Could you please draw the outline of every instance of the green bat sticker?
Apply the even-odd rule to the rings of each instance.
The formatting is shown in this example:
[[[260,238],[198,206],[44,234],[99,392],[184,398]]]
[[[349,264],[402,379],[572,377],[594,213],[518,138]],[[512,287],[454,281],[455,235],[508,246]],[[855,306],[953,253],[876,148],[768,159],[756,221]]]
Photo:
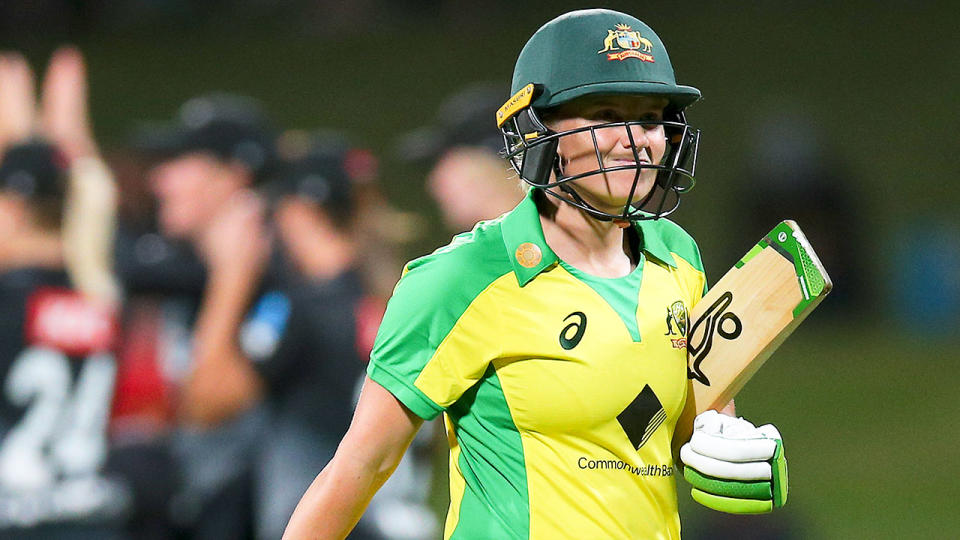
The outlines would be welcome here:
[[[794,265],[803,298],[794,309],[793,314],[795,318],[808,308],[811,304],[830,291],[832,284],[816,254],[798,226],[791,220],[785,220],[779,224],[749,251],[741,260],[736,263],[736,267],[740,268],[756,255],[766,248],[771,247]]]

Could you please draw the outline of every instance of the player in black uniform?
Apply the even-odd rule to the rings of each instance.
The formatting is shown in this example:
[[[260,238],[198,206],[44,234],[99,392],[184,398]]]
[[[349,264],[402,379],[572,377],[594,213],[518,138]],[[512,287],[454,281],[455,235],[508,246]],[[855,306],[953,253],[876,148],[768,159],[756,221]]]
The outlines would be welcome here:
[[[303,147],[290,151],[284,173],[271,185],[276,246],[286,264],[285,285],[262,296],[251,311],[240,332],[240,345],[263,381],[271,422],[261,445],[256,470],[255,504],[258,538],[279,538],[301,495],[319,469],[332,457],[338,442],[350,424],[357,387],[363,375],[367,353],[357,329],[365,310],[366,287],[359,266],[359,254],[353,232],[353,217],[356,204],[350,165],[353,149],[338,134],[320,133],[312,135],[302,134]],[[360,526],[350,539],[379,538],[373,531]],[[288,142],[299,137],[287,136]]]
[[[0,538],[122,538],[123,521],[131,500],[126,483],[106,472],[108,453],[107,429],[116,368],[113,351],[117,330],[112,305],[93,301],[75,290],[65,270],[58,247],[66,174],[56,163],[60,159],[52,146],[38,141],[11,146],[0,161],[0,209],[5,221],[0,230],[0,244],[5,246],[0,271]]]
[[[99,156],[89,125],[85,99],[85,69],[79,52],[70,48],[58,50],[51,59],[44,82],[42,109],[35,106],[32,76],[24,58],[14,54],[0,55],[0,302],[0,539],[125,539],[124,529],[133,498],[128,481],[113,471],[108,426],[116,372],[114,348],[118,332],[115,316],[117,301],[103,250],[108,244],[113,198],[112,179]]]
[[[177,425],[172,438],[172,453],[181,473],[171,512],[186,539],[248,538],[252,536],[250,489],[251,458],[267,420],[261,408],[263,384],[239,343],[239,327],[266,291],[270,291],[269,240],[266,234],[263,203],[254,190],[267,176],[273,161],[273,133],[268,120],[254,99],[236,95],[210,94],[187,100],[172,123],[145,128],[136,144],[157,159],[149,174],[150,186],[157,199],[158,235],[145,235],[118,244],[119,267],[127,290],[139,294],[152,293],[159,298],[163,343],[158,362],[173,391]],[[152,244],[156,255],[136,247]]]

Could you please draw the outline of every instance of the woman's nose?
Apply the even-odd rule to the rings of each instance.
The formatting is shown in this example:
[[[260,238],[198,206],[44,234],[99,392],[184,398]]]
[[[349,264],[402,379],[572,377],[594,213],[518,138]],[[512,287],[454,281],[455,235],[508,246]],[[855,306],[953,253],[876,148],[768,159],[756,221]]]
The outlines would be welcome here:
[[[622,129],[621,140],[621,144],[627,148],[646,148],[649,144],[647,137],[647,132],[644,126],[640,124],[634,123],[625,125]]]

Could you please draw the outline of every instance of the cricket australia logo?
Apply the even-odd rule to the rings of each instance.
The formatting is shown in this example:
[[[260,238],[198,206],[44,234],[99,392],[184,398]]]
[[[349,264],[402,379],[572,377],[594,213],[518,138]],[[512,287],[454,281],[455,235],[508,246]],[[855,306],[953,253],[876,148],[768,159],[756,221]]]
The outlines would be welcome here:
[[[674,302],[666,308],[666,326],[667,330],[664,336],[680,336],[670,340],[674,349],[684,349],[687,345],[687,318],[688,320],[686,305],[680,300]]]
[[[635,58],[645,62],[656,62],[651,54],[653,45],[651,41],[641,36],[640,31],[633,31],[629,25],[623,24],[617,24],[614,29],[608,30],[608,34],[604,41],[604,48],[596,54],[607,53],[607,61],[621,61],[630,58]]]

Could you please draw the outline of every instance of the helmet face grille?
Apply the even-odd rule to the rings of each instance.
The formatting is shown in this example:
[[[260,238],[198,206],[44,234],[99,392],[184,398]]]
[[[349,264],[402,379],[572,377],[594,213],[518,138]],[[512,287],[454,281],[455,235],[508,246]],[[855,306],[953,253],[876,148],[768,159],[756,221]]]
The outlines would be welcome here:
[[[669,215],[678,207],[681,195],[693,187],[700,131],[687,124],[683,111],[702,96],[697,88],[677,84],[672,64],[662,40],[648,25],[628,14],[605,9],[589,9],[569,12],[553,19],[536,31],[521,50],[514,68],[510,100],[497,112],[497,121],[503,134],[506,156],[520,177],[530,185],[581,209],[600,220],[636,221]],[[662,122],[610,122],[559,132],[552,131],[537,118],[538,111],[550,110],[592,96],[648,96],[667,100]],[[603,211],[588,203],[578,191],[575,180],[616,172],[622,183],[628,178],[624,170],[634,170],[632,186],[622,209]],[[596,169],[566,175],[556,153],[563,137],[583,137],[586,131],[592,139],[597,160]],[[617,166],[606,166],[597,139],[598,131],[624,129],[630,139],[635,159],[615,162]],[[660,125],[666,138],[666,151],[657,164],[641,157],[631,134],[636,127],[648,128],[652,125]],[[650,171],[655,171],[655,183],[650,187]]]
[[[615,220],[634,221],[659,218],[670,214],[679,207],[680,196],[694,187],[696,162],[700,132],[686,123],[683,113],[672,113],[662,121],[652,122],[646,121],[612,122],[593,125],[560,132],[555,132],[545,127],[531,107],[526,107],[502,126],[506,157],[519,176],[530,185],[583,210],[599,220]],[[615,166],[605,166],[597,138],[597,132],[602,130],[623,129],[633,144],[633,127],[647,128],[662,125],[666,136],[666,149],[660,163],[642,163],[637,145],[631,144],[634,154],[634,163]],[[635,170],[632,186],[627,199],[630,203],[617,213],[603,211],[586,202],[575,189],[573,182],[580,179],[625,170]],[[597,169],[571,175],[564,174],[556,151],[561,138],[583,134],[588,131],[592,139],[597,160]],[[642,174],[648,170],[656,170],[656,180],[650,191],[637,200],[637,191]]]

